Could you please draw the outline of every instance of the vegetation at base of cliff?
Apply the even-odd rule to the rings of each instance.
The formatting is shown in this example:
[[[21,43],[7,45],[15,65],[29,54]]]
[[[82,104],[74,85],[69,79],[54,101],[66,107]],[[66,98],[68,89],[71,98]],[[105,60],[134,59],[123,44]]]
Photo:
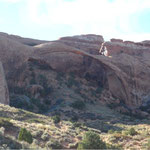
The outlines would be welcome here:
[[[141,146],[146,148],[149,147],[150,128],[150,124],[148,122],[130,118],[129,116],[125,116],[114,112],[108,108],[103,105],[97,104],[86,104],[87,109],[83,111],[77,109],[73,109],[69,111],[64,108],[64,112],[59,111],[52,116],[53,113],[51,113],[47,116],[33,113],[20,109],[15,108],[0,104],[0,115],[2,116],[0,119],[0,144],[3,149],[15,148],[20,149],[28,149],[35,148],[33,149],[49,148],[56,149],[54,148],[75,149],[86,149],[87,147],[92,148],[123,149],[131,149],[129,148],[140,149]],[[94,117],[92,113],[95,113]],[[84,119],[80,118],[84,117]]]
[[[84,102],[82,101],[76,100],[78,101],[73,102],[70,106],[74,108],[75,109],[77,109],[82,110],[86,108],[84,107],[86,107]]]
[[[13,127],[13,124],[11,123],[9,118],[0,117],[0,127],[5,127],[6,129],[9,128]]]
[[[53,120],[55,124],[59,123],[60,121],[61,120],[59,115],[56,115],[52,117]]]
[[[24,128],[21,128],[18,136],[18,140],[23,141],[25,141],[29,143],[30,145],[33,141],[31,133]]]
[[[134,149],[140,149],[144,143],[148,148],[148,140],[150,136],[150,128],[149,124],[139,120],[132,117],[120,114],[113,110],[119,106],[111,105],[113,109],[110,109],[99,101],[101,95],[103,95],[106,89],[97,82],[91,82],[91,78],[86,79],[75,76],[73,73],[68,73],[56,72],[52,70],[47,71],[36,66],[32,66],[28,72],[29,78],[25,79],[26,83],[21,89],[15,85],[16,89],[10,92],[11,102],[11,106],[17,107],[22,109],[17,109],[6,106],[0,106],[0,115],[5,118],[8,122],[2,124],[0,121],[0,132],[5,133],[3,135],[4,139],[10,139],[11,143],[3,141],[3,143],[7,143],[7,147],[11,148],[12,141],[20,148],[30,148],[39,149],[43,148],[52,149],[62,148],[67,149],[83,149],[90,145],[92,149],[98,147],[104,147],[108,149],[128,149],[131,147]],[[23,127],[32,135],[32,144],[24,138],[24,140],[18,140],[18,136]],[[37,86],[40,90],[35,91],[31,87]],[[33,113],[23,110],[24,109],[42,114]],[[90,138],[93,134],[94,137]],[[84,136],[88,133],[88,136]]]
[[[78,145],[78,148],[76,148],[80,150],[87,149],[106,149],[106,144],[100,139],[99,135],[93,132],[88,132],[84,134],[83,139]]]

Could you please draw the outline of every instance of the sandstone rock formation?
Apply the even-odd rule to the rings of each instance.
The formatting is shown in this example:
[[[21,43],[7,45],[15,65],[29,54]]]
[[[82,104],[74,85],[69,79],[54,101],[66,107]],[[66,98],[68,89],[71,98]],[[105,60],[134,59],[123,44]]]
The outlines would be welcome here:
[[[144,96],[145,96],[150,92],[149,79],[150,72],[149,67],[150,62],[148,58],[150,57],[150,47],[144,46],[137,43],[131,42],[129,41],[123,42],[123,40],[116,39],[110,40],[113,42],[106,42],[102,45],[106,47],[108,52],[106,56],[98,54],[98,46],[100,49],[100,45],[98,43],[102,44],[104,42],[102,38],[96,36],[92,40],[88,40],[88,35],[79,37],[73,37],[61,38],[60,40],[46,44],[43,44],[35,47],[34,57],[37,61],[42,60],[46,63],[53,69],[58,71],[71,72],[77,73],[85,77],[88,75],[94,80],[103,85],[115,98],[120,100],[120,102],[126,105],[132,109],[138,108],[142,104],[144,100]],[[94,50],[94,45],[96,53],[92,53],[92,50],[87,50],[89,44]]]
[[[22,66],[26,66],[28,62],[33,62],[38,65],[42,67],[64,73],[71,72],[85,78],[95,82],[98,84],[102,85],[105,90],[103,91],[108,91],[114,99],[111,103],[116,103],[120,102],[121,105],[126,106],[130,109],[133,110],[140,108],[145,102],[149,100],[148,97],[150,90],[150,77],[150,48],[149,41],[145,41],[137,43],[130,41],[125,41],[118,39],[111,39],[111,41],[105,42],[102,36],[94,35],[85,35],[69,37],[65,37],[60,39],[56,41],[45,43],[40,44],[33,47],[21,44],[24,42],[18,40],[16,41],[5,36],[5,37],[0,35],[0,58],[4,67],[7,77],[10,77],[11,71],[16,72],[21,69],[26,71],[26,67]],[[99,97],[100,100],[105,99],[105,97]],[[101,46],[103,53],[99,52]]]
[[[0,35],[0,59],[2,63],[7,77],[9,76],[11,77],[15,74],[17,70],[21,69],[24,70],[24,64],[27,60],[29,56],[33,51],[32,47],[24,45],[23,44],[11,39]]]
[[[39,40],[29,38],[25,38],[15,35],[10,35],[6,33],[0,32],[0,36],[4,38],[10,38],[8,39],[13,40],[21,43],[26,45],[33,46],[44,43],[48,42],[49,41]]]
[[[0,61],[0,103],[5,104],[9,104],[9,94],[6,81],[5,78],[5,76],[2,64]]]
[[[67,45],[72,46],[78,49],[85,50],[83,51],[87,52],[91,54],[95,54],[97,55],[99,54],[99,50],[100,46],[104,41],[103,37],[100,35],[95,35],[89,34],[87,35],[76,36],[70,37],[66,37],[60,38],[59,42],[63,43]]]

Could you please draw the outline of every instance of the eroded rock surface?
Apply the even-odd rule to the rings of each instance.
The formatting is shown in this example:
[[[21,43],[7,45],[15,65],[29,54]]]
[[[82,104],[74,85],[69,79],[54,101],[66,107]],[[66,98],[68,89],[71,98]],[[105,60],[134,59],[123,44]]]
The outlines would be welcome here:
[[[5,78],[5,76],[2,64],[0,61],[0,103],[5,104],[9,104],[9,94],[6,81]]]
[[[106,42],[104,43],[103,38],[95,36],[95,38],[90,38],[93,40],[88,40],[88,34],[83,36],[78,36],[62,38],[60,40],[47,44],[43,44],[35,47],[35,53],[34,57],[38,60],[42,60],[49,64],[49,66],[55,70],[59,71],[70,72],[78,72],[84,76],[88,75],[101,84],[111,93],[114,98],[119,99],[122,103],[126,105],[132,109],[137,108],[141,105],[144,100],[143,97],[148,94],[150,90],[149,82],[150,71],[149,67],[150,61],[149,59],[150,55],[150,48],[145,45],[139,45],[139,43],[129,42],[131,41],[125,41],[118,39],[112,39],[111,42]],[[107,51],[107,55],[100,55],[98,47],[100,48],[102,43],[106,47]],[[90,50],[86,50],[90,47],[87,46],[90,45],[94,51],[94,46],[97,46],[96,53],[92,53]]]
[[[125,106],[132,110],[139,108],[142,104],[148,100],[144,98],[147,97],[150,91],[150,58],[150,50],[149,41],[145,41],[137,43],[130,41],[125,41],[118,39],[112,39],[108,42],[104,42],[103,36],[93,35],[80,35],[82,36],[65,37],[60,39],[56,41],[45,43],[40,44],[33,47],[24,45],[17,41],[13,41],[9,38],[0,36],[0,58],[4,66],[5,71],[7,75],[13,68],[17,70],[29,62],[33,62],[35,64],[48,70],[53,70],[66,73],[72,72],[82,77],[95,82],[102,85],[105,90],[103,91],[109,92],[113,100],[111,103],[120,103]],[[99,100],[105,100],[108,94],[101,94],[104,96],[99,98]],[[102,48],[103,53],[101,53],[100,48]],[[25,70],[26,68],[22,69]]]

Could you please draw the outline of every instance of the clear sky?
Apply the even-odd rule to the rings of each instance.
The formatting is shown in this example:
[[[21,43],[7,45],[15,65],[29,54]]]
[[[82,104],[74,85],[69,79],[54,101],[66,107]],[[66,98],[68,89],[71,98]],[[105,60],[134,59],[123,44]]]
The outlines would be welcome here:
[[[94,34],[103,35],[104,39],[108,40],[111,38],[120,38],[124,40],[140,41],[145,40],[150,40],[150,0],[0,0],[0,32],[6,32],[10,34],[15,34],[20,36],[33,38],[47,40],[55,40],[60,37],[84,34]]]

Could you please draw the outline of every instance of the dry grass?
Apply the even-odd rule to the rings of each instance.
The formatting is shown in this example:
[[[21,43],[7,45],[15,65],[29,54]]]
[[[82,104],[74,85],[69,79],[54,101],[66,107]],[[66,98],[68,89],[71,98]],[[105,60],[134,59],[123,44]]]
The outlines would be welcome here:
[[[45,148],[47,143],[53,140],[59,141],[59,142],[64,148],[68,148],[76,146],[79,141],[81,141],[83,135],[87,130],[91,130],[96,133],[100,134],[101,139],[102,139],[107,143],[112,145],[121,147],[124,149],[142,149],[144,144],[145,146],[146,145],[148,141],[150,138],[150,124],[143,121],[143,122],[137,124],[135,123],[134,125],[134,121],[127,124],[121,120],[125,116],[114,113],[113,114],[113,110],[109,110],[108,108],[95,104],[96,110],[95,112],[94,108],[94,105],[88,106],[89,110],[86,110],[103,116],[103,120],[99,121],[98,119],[97,121],[109,126],[116,127],[113,129],[114,131],[109,133],[98,130],[100,129],[86,127],[85,125],[81,125],[81,127],[73,127],[73,123],[69,121],[61,120],[59,124],[54,124],[52,119],[48,116],[33,113],[19,109],[14,108],[4,105],[0,104],[0,111],[1,117],[8,118],[11,124],[13,124],[13,128],[10,129],[12,130],[5,130],[4,136],[7,138],[13,139],[12,141],[16,142],[28,148]],[[23,142],[23,143],[17,140],[18,133],[20,129],[21,128],[27,128],[31,133],[33,137],[33,143],[29,145],[29,144]],[[134,128],[137,132],[138,134],[133,136],[126,134],[126,133],[130,128]],[[116,119],[115,116],[119,118],[121,122],[118,122],[111,124],[110,118],[111,116],[111,120]],[[96,121],[86,120],[87,123],[90,124]],[[114,129],[118,129],[117,128],[122,130],[120,131]],[[97,110],[100,109],[102,110]]]

